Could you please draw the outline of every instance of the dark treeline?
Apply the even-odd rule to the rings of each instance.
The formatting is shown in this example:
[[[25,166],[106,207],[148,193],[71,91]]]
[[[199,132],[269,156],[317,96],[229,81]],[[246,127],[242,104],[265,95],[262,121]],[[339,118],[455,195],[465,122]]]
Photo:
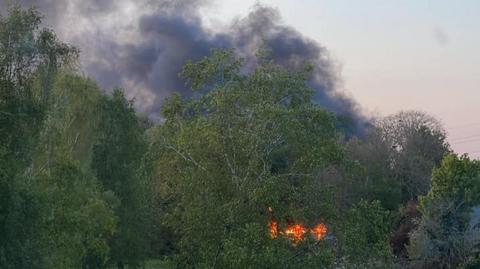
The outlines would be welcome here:
[[[79,50],[59,40],[53,31],[41,28],[41,16],[34,9],[26,10],[13,6],[5,17],[0,17],[0,268],[449,268],[480,268],[479,247],[480,162],[453,153],[446,141],[446,134],[437,120],[421,112],[409,111],[374,120],[358,138],[350,133],[356,123],[326,110],[314,102],[314,92],[307,83],[313,67],[307,64],[301,70],[288,70],[273,63],[267,53],[259,53],[257,66],[249,73],[242,72],[244,62],[229,50],[213,50],[210,56],[199,61],[186,63],[180,75],[193,91],[206,92],[198,98],[170,97],[162,105],[161,123],[154,123],[136,113],[132,101],[126,99],[121,89],[105,94],[77,68]],[[328,231],[315,239],[305,227],[315,227],[319,222]],[[288,229],[295,226],[300,234],[289,234]]]

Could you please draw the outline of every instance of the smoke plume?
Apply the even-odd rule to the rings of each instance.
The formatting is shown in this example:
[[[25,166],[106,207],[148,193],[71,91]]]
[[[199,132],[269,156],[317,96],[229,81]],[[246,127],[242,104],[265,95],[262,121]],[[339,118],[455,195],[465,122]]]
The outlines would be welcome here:
[[[192,94],[178,75],[187,59],[197,60],[209,54],[212,48],[232,48],[251,65],[255,64],[255,54],[261,46],[268,48],[273,61],[288,68],[298,68],[306,61],[313,63],[314,69],[310,84],[315,90],[315,101],[328,109],[358,122],[362,119],[355,102],[340,91],[337,84],[337,73],[326,49],[315,41],[304,36],[293,28],[282,23],[279,12],[274,8],[256,5],[246,17],[233,21],[226,31],[220,32],[207,29],[202,23],[198,10],[208,5],[208,1],[194,0],[164,0],[160,1],[144,0],[69,0],[62,1],[49,0],[21,0],[21,5],[26,6],[35,5],[46,17],[46,22],[65,40],[79,47],[81,51],[81,61],[84,71],[99,83],[101,87],[108,90],[118,86],[124,88],[130,98],[135,98],[138,109],[153,118],[157,118],[163,100],[173,92],[179,92],[186,97]]]

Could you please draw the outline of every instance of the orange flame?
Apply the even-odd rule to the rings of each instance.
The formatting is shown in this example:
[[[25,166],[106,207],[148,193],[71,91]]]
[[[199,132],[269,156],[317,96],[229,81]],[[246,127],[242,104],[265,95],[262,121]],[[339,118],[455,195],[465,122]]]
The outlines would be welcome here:
[[[293,239],[295,241],[300,241],[304,239],[304,236],[307,231],[307,229],[303,226],[299,224],[295,224],[293,225],[287,226],[283,233],[288,237]]]
[[[312,234],[313,238],[318,241],[325,239],[328,231],[327,226],[323,223],[317,224],[314,228],[309,229],[303,225],[298,223],[290,222],[281,230],[279,230],[279,223],[275,219],[273,215],[273,209],[269,206],[267,209],[270,214],[271,219],[268,225],[270,237],[273,239],[277,238],[279,234],[284,236],[292,240],[294,245],[301,241],[305,239],[305,236],[308,232]]]
[[[278,223],[276,221],[272,221],[269,223],[270,235],[272,239],[273,239],[277,237],[278,233]]]
[[[328,231],[327,227],[324,223],[320,223],[311,229],[308,229],[304,226],[300,224],[294,224],[286,226],[283,230],[279,231],[278,226],[278,221],[270,221],[268,227],[269,227],[270,237],[273,239],[277,238],[279,234],[283,235],[295,242],[301,241],[305,239],[305,235],[309,232],[313,235],[314,239],[318,241],[323,240],[326,236]]]
[[[321,223],[318,223],[311,231],[317,241],[324,239],[326,237],[328,229],[327,228],[325,224]]]

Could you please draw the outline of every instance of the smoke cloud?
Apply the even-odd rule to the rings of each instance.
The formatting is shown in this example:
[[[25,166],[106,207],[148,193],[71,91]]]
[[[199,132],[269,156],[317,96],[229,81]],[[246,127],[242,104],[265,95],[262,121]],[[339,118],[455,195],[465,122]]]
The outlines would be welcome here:
[[[268,48],[273,61],[288,68],[300,68],[306,60],[313,64],[314,70],[310,83],[315,90],[315,101],[328,109],[350,118],[355,122],[362,122],[357,104],[339,90],[337,73],[326,49],[317,42],[304,36],[297,30],[282,23],[280,13],[274,8],[256,5],[246,17],[233,21],[226,31],[220,32],[208,29],[203,25],[198,10],[209,5],[208,1],[196,0],[164,0],[160,1],[146,0],[67,0],[63,1],[49,0],[21,0],[21,5],[26,6],[35,5],[46,17],[46,23],[59,33],[61,38],[79,47],[81,51],[81,64],[87,74],[98,82],[102,88],[109,90],[115,87],[121,87],[126,90],[128,97],[135,98],[138,109],[153,118],[158,118],[162,101],[173,92],[178,92],[185,96],[192,94],[178,75],[187,59],[197,60],[209,54],[212,48],[234,48],[237,53],[246,60],[247,64],[254,65],[256,59],[255,54],[261,46]]]

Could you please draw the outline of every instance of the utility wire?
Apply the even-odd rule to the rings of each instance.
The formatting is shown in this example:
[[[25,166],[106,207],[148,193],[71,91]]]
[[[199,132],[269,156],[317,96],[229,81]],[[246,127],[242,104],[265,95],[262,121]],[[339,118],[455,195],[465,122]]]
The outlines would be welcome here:
[[[480,142],[480,140],[478,137],[477,139],[473,139],[461,141],[455,141],[457,142],[449,141],[453,144],[462,144],[476,142]]]
[[[454,142],[459,142],[465,140],[469,140],[477,138],[480,139],[480,134],[474,134],[472,135],[461,137],[450,139],[449,140],[449,141]]]
[[[467,127],[476,126],[480,126],[480,122],[473,122],[469,123],[463,124],[448,126],[450,127],[446,129],[450,130],[455,129],[459,129]]]

